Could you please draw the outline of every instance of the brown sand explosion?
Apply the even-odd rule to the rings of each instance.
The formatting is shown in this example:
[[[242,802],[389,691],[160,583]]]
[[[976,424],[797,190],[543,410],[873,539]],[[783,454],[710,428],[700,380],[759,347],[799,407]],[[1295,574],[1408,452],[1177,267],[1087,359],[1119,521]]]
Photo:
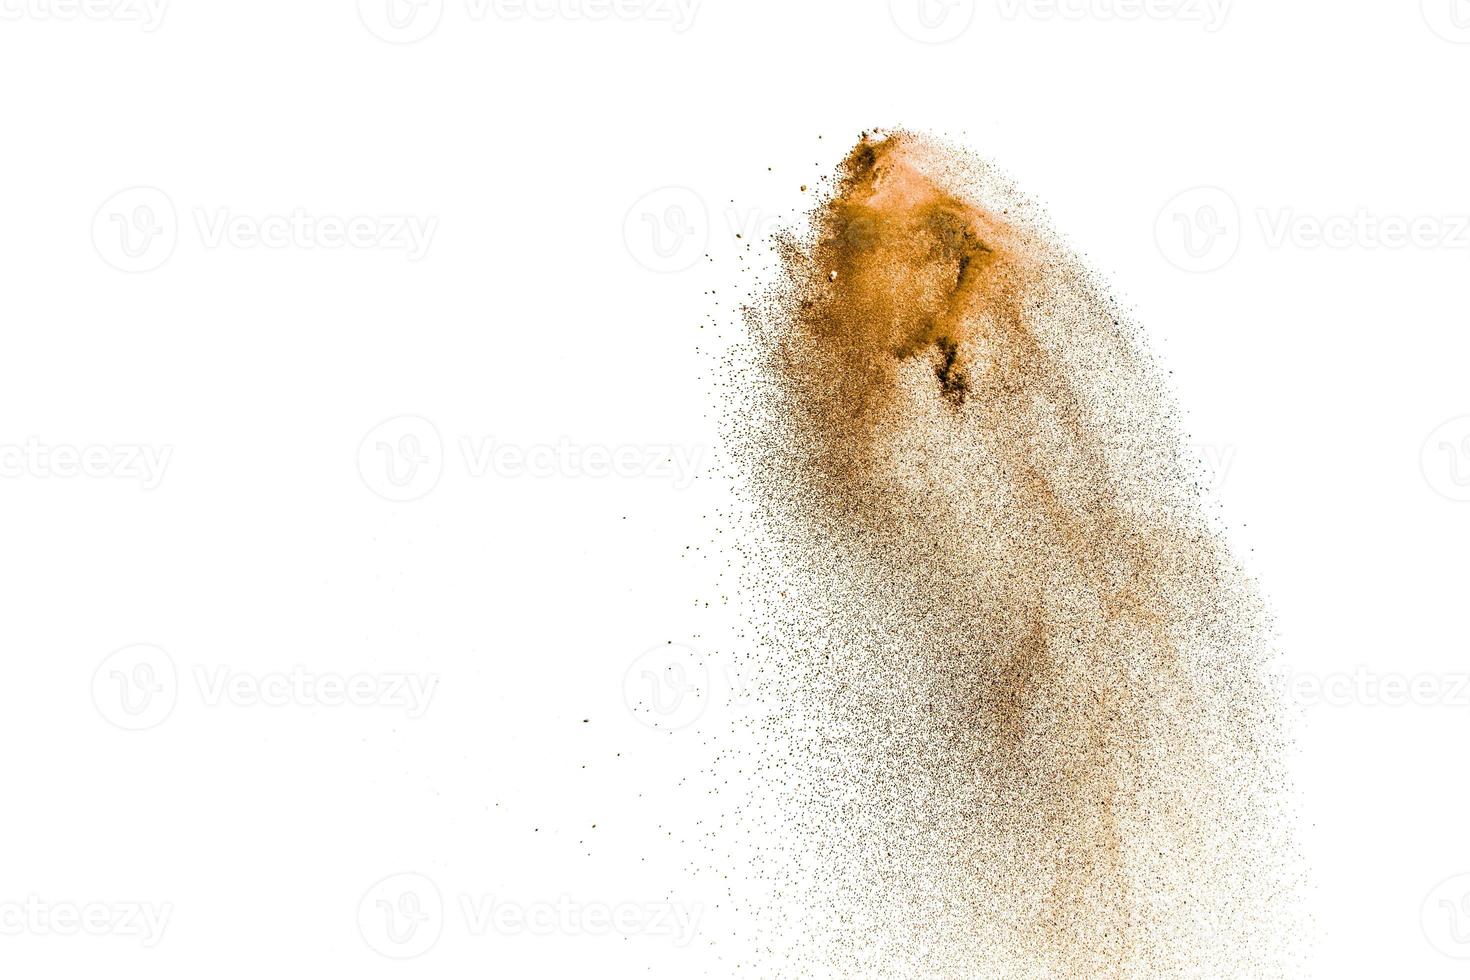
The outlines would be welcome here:
[[[1198,465],[1191,463],[1167,392],[1138,332],[1098,280],[1051,235],[1033,209],[988,165],[913,134],[865,137],[846,159],[803,234],[778,243],[778,273],[745,310],[746,338],[724,365],[726,443],[750,508],[735,528],[751,610],[745,675],[754,692],[758,771],[734,822],[754,831],[750,863],[776,914],[749,938],[739,975],[891,977],[1268,977],[1292,975],[1291,902],[1297,878],[1283,812],[1283,740],[1265,670],[1271,653],[1264,608],[1206,513]]]

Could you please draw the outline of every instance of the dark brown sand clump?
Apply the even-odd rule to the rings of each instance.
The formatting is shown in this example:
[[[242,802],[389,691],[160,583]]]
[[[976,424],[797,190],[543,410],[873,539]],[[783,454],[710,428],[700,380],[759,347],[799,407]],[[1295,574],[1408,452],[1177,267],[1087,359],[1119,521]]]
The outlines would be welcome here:
[[[855,147],[824,191],[808,231],[779,241],[776,273],[745,311],[746,338],[725,364],[726,447],[749,507],[735,525],[750,623],[744,673],[753,690],[757,769],[750,798],[733,816],[751,832],[752,872],[778,910],[749,941],[740,975],[903,977],[1269,977],[1293,975],[1289,905],[1296,874],[1283,814],[1283,741],[1265,668],[1272,653],[1264,607],[1212,522],[1159,368],[1110,292],[1048,232],[1037,213],[989,165],[914,134],[870,135]]]

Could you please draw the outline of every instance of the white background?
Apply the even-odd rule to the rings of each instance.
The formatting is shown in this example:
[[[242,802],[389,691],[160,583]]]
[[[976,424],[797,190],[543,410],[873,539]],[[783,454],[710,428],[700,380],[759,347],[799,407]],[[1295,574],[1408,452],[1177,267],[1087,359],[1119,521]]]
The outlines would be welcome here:
[[[129,1],[0,0],[1,169],[0,598],[6,629],[0,724],[7,751],[0,888],[0,969],[6,976],[722,976],[726,920],[696,837],[727,802],[702,795],[716,707],[629,710],[670,641],[691,648],[688,677],[722,678],[698,604],[716,595],[709,514],[721,488],[677,464],[714,446],[705,346],[740,288],[735,241],[791,216],[862,128],[900,124],[956,137],[1011,172],[1139,313],[1167,364],[1201,455],[1215,463],[1227,522],[1279,615],[1284,673],[1338,690],[1297,710],[1297,778],[1320,977],[1462,977],[1470,951],[1470,877],[1467,812],[1464,583],[1470,501],[1470,415],[1464,100],[1470,65],[1470,7],[1460,0],[1390,3],[1268,2],[933,2],[922,19],[915,0],[715,0],[588,7],[430,2],[393,26],[381,1],[133,4]],[[637,908],[627,936],[557,919],[549,934],[473,928],[461,899]],[[321,689],[252,696],[293,671],[318,679],[366,677],[372,703],[324,704]],[[705,906],[699,935],[683,943],[646,919],[653,905]],[[129,902],[167,911],[161,940],[127,927]],[[405,674],[437,684],[423,712],[391,690]],[[360,216],[357,244],[325,248],[318,233]],[[393,230],[404,216],[434,230],[414,253]],[[158,480],[127,461],[140,448],[169,455]],[[67,908],[98,916],[97,935],[67,934]],[[1415,705],[1376,685],[1424,676]],[[389,936],[385,910],[412,913],[423,916]],[[619,472],[601,473],[596,453],[623,448]],[[487,469],[464,446],[503,450]],[[271,219],[300,214],[311,235]]]

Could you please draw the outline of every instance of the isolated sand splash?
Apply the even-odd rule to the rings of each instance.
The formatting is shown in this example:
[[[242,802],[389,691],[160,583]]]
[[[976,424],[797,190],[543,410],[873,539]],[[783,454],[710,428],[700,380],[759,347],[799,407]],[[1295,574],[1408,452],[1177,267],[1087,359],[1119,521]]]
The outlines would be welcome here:
[[[791,975],[1017,977],[1288,976],[1294,864],[1282,814],[1283,743],[1265,673],[1270,641],[1261,603],[1203,512],[1198,467],[1190,462],[1166,392],[1137,332],[1103,286],[1049,234],[1031,207],[986,164],[915,135],[866,136],[848,156],[804,237],[783,241],[778,277],[746,312],[748,342],[729,356],[726,439],[756,515],[737,528],[753,610],[749,668],[764,712],[752,726],[762,747],[753,800],[737,816],[767,831],[756,865],[772,895],[798,913],[761,936],[745,969]]]

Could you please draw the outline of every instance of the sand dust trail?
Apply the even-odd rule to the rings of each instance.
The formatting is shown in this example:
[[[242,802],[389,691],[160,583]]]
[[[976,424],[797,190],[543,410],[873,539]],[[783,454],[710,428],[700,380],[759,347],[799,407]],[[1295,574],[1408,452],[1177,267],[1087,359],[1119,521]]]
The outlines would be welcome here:
[[[916,134],[867,134],[846,158],[803,232],[781,240],[779,270],[745,312],[746,339],[724,364],[726,450],[751,508],[736,534],[750,607],[748,675],[759,679],[757,792],[740,817],[769,831],[759,869],[770,889],[805,914],[759,940],[794,975],[1009,977],[1267,977],[1292,975],[1291,902],[1297,876],[1284,814],[1283,738],[1265,668],[1272,654],[1264,605],[1205,514],[1200,468],[1189,458],[1169,392],[1136,324],[1012,186],[986,163]]]

